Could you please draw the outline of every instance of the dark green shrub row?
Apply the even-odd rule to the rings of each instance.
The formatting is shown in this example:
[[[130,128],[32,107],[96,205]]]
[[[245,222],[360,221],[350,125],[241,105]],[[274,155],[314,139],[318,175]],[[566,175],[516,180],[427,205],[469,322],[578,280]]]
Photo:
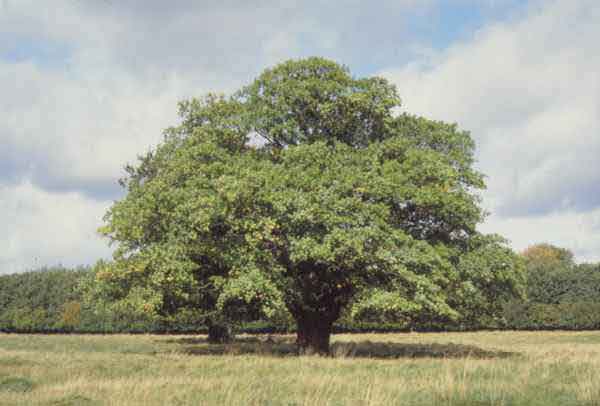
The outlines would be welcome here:
[[[507,305],[505,312],[505,328],[519,330],[550,330],[554,329],[569,330],[593,330],[600,329],[600,303],[596,302],[581,302],[569,303],[549,304],[525,302],[515,302]]]
[[[482,329],[539,330],[600,330],[600,303],[583,302],[579,303],[548,304],[520,302],[507,305],[504,323],[489,325],[481,324],[475,326],[460,324],[410,326],[405,324],[393,323],[341,323],[334,326],[334,333],[343,333],[427,331],[466,331]],[[82,311],[79,324],[66,326],[59,320],[49,323],[46,309],[11,309],[0,314],[0,331],[6,332],[29,333],[143,333],[196,334],[206,333],[207,327],[196,323],[169,323],[152,320],[135,319],[112,314],[90,314]],[[252,334],[294,333],[296,327],[292,325],[280,326],[261,321],[240,325],[236,331]]]
[[[71,270],[62,267],[17,274],[0,276],[0,331],[11,332],[63,333],[68,332],[93,333],[165,333],[182,334],[207,332],[200,316],[189,311],[183,311],[166,321],[141,315],[132,316],[125,311],[118,313],[108,308],[87,308],[83,302],[79,281],[90,274],[88,267]],[[416,331],[461,331],[483,329],[548,330],[554,329],[577,330],[600,329],[600,271],[597,266],[586,265],[573,268],[573,272],[548,272],[541,277],[530,278],[547,287],[555,285],[557,294],[561,299],[558,303],[547,299],[545,304],[537,297],[532,298],[540,301],[516,301],[506,304],[502,319],[487,319],[471,320],[467,323],[430,322],[413,325],[394,323],[355,322],[344,317],[334,327],[334,332],[342,333]],[[295,331],[295,325],[276,325],[262,321],[238,325],[238,332],[255,333],[290,333]],[[558,284],[555,280],[563,281],[562,290],[558,295]]]

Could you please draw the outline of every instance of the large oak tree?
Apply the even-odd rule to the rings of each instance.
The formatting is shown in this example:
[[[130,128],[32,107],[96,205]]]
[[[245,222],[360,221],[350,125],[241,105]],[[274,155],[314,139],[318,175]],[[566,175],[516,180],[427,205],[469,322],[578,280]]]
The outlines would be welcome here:
[[[180,103],[181,124],[165,131],[165,140],[131,167],[122,182],[128,193],[108,210],[102,232],[116,244],[114,261],[97,272],[96,280],[147,311],[167,314],[189,306],[206,311],[208,324],[244,318],[276,318],[289,313],[297,323],[297,342],[301,352],[328,353],[332,325],[345,310],[355,317],[402,320],[450,320],[485,307],[489,300],[518,292],[522,265],[501,240],[480,235],[475,229],[484,216],[476,192],[484,187],[483,176],[473,169],[473,139],[453,125],[395,112],[401,103],[395,87],[382,78],[353,78],[345,67],[319,57],[285,62],[263,72],[255,81],[230,97],[212,95]]]

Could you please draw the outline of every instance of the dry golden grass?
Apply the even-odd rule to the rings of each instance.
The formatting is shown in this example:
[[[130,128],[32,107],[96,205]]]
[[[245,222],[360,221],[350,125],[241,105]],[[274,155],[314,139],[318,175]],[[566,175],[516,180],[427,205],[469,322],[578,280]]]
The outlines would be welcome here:
[[[600,332],[480,332],[474,333],[335,335],[332,358],[298,357],[293,355],[292,337],[275,337],[275,344],[264,342],[264,337],[243,337],[231,346],[210,346],[200,337],[138,335],[86,336],[0,335],[0,405],[367,405],[600,405]]]

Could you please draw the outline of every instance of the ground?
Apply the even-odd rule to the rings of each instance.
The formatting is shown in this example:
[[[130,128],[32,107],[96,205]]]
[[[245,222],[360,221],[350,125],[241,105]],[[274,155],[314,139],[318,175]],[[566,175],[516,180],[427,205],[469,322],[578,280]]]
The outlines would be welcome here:
[[[338,335],[333,336],[333,358],[305,357],[293,356],[292,336],[262,336],[242,337],[237,343],[227,346],[211,346],[200,336],[115,335],[111,336],[57,335],[53,336],[0,334],[0,405],[281,405],[535,405],[600,405],[600,332],[478,332],[474,333],[430,333]]]

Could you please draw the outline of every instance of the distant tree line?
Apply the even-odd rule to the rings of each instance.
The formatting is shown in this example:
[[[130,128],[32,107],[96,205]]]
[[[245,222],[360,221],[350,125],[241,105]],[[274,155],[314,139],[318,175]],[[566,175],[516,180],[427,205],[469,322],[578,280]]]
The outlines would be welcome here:
[[[508,303],[505,308],[504,315],[506,325],[511,328],[532,330],[541,329],[568,329],[573,330],[600,329],[600,264],[585,263],[579,264],[574,263],[573,255],[569,250],[548,244],[536,244],[523,252],[527,268],[526,300],[521,300]]]
[[[91,267],[79,267],[72,269],[61,267],[44,268],[27,272],[0,276],[0,331],[31,333],[66,333],[71,332],[94,333],[203,333],[207,331],[204,314],[186,309],[168,317],[162,317],[142,312],[128,304],[99,299],[93,282],[102,264]],[[600,329],[600,263],[575,264],[571,251],[547,244],[537,244],[521,253],[527,268],[526,298],[510,300],[503,303],[489,303],[490,307],[502,305],[503,310],[498,317],[479,312],[463,318],[458,323],[427,321],[412,325],[407,323],[359,322],[346,315],[335,324],[334,331],[342,332],[427,330],[428,331],[497,329],[540,330],[558,329],[577,330]],[[292,320],[282,320],[278,323],[262,321],[237,325],[237,330],[249,332],[279,332],[292,331],[295,327]]]
[[[44,268],[34,271],[0,276],[0,329],[7,331],[35,332],[42,331],[66,331],[79,327],[81,319],[81,295],[78,289],[79,282],[90,272],[90,268],[84,268],[68,269],[60,267]]]

